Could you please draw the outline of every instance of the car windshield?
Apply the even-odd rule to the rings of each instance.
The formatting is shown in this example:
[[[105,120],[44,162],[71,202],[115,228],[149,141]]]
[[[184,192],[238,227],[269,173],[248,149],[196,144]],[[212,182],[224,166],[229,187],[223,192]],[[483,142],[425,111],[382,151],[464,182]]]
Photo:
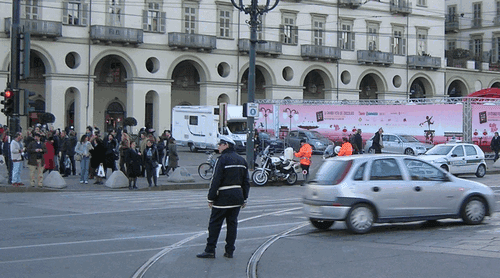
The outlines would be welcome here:
[[[321,165],[319,169],[315,174],[314,178],[310,181],[317,183],[327,185],[335,185],[339,183],[344,179],[352,165],[352,160],[347,161],[331,160],[327,160]]]
[[[231,133],[238,134],[245,134],[246,132],[246,127],[247,123],[245,122],[229,122],[228,121],[227,126],[231,132]]]
[[[430,149],[424,154],[427,155],[446,155],[450,152],[453,147],[454,146],[444,145],[437,145]]]
[[[262,132],[260,134],[259,132],[259,137],[261,137],[261,139],[266,139],[266,140],[270,139],[270,135],[266,133]]]
[[[416,138],[410,135],[399,135],[399,136],[402,140],[404,142],[419,142]]]
[[[322,139],[326,138],[326,137],[319,133],[320,132],[314,131],[312,131],[308,134],[310,134],[310,139]]]

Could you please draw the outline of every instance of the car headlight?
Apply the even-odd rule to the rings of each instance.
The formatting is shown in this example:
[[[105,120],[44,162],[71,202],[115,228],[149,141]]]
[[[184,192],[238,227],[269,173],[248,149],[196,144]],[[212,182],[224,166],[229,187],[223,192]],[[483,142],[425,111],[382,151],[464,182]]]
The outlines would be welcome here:
[[[446,163],[447,161],[443,159],[435,159],[437,160],[433,160],[432,162],[438,164]]]
[[[419,146],[417,146],[416,149],[421,150],[425,150],[425,147]]]

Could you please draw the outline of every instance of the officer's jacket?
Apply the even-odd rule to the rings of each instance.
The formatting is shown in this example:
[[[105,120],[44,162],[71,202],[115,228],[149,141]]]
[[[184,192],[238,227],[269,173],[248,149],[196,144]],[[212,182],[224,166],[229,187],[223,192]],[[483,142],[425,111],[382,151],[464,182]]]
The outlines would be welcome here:
[[[300,158],[300,164],[305,165],[309,165],[311,164],[312,148],[308,143],[305,144],[300,147],[299,152],[294,154],[295,156]]]
[[[213,207],[218,208],[227,208],[238,207],[244,204],[247,200],[250,188],[247,163],[242,157],[237,154],[233,148],[229,148],[224,150],[219,158],[217,159],[213,176],[211,180],[208,195],[208,201],[212,203]]]

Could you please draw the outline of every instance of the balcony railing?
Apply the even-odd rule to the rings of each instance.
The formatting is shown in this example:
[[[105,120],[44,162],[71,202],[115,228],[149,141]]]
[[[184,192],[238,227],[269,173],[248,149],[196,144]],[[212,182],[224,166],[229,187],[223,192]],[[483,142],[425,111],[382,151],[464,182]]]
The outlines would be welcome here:
[[[316,45],[301,45],[301,56],[305,58],[316,59],[324,59],[328,61],[341,59],[341,50],[337,47],[324,46]]]
[[[216,48],[216,37],[212,36],[196,34],[182,33],[177,33],[171,32],[173,33],[168,33],[168,43],[169,47],[175,48],[179,48],[183,50],[191,49],[195,49],[201,51],[207,51],[209,52]]]
[[[446,15],[445,26],[445,32],[455,32],[455,33],[459,31],[459,19],[458,14],[448,14]]]
[[[410,14],[412,11],[412,3],[407,0],[391,0],[390,3],[390,12],[394,14],[396,13],[399,14]]]
[[[357,53],[357,57],[358,63],[383,65],[388,66],[389,66],[394,63],[394,56],[392,53],[376,51],[364,50],[358,50]]]
[[[264,43],[257,43],[256,46],[256,53],[258,54],[274,56],[278,56],[282,54],[282,43],[273,41],[267,41]],[[240,39],[238,43],[239,51],[248,53],[250,50],[250,40],[248,39]]]
[[[429,69],[436,70],[440,68],[441,66],[441,58],[437,57],[424,56],[418,55],[411,55],[409,56],[408,57],[408,65],[410,68],[421,69]]]
[[[482,18],[476,18],[472,19],[472,28],[478,28],[482,27]]]
[[[97,43],[101,42],[108,43],[122,43],[126,45],[131,44],[137,45],[143,43],[143,29],[137,29],[121,27],[93,25],[91,28],[90,36],[93,41]]]
[[[345,7],[353,8],[357,8],[362,5],[364,1],[362,0],[337,0],[339,1],[339,5]]]
[[[31,36],[54,38],[62,37],[62,23],[60,22],[39,20],[27,19],[20,19],[20,26],[24,26],[24,32],[29,31]],[[12,21],[11,22],[11,18],[5,18],[5,22],[4,26],[5,30],[5,33],[10,34]]]

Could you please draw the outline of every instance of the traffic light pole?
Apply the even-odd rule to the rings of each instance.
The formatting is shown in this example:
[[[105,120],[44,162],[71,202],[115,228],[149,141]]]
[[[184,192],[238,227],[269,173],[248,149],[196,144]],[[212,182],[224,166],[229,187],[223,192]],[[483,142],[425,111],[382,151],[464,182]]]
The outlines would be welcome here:
[[[11,42],[11,53],[10,76],[10,84],[6,87],[8,87],[14,92],[19,92],[19,85],[20,63],[20,6],[21,8],[20,0],[13,0],[12,5],[12,19]],[[19,93],[14,93],[14,108],[13,115],[9,116],[15,120],[8,119],[9,128],[11,137],[12,139],[16,132],[20,130],[20,127],[18,126],[19,120],[17,120],[19,117],[19,102],[20,98]],[[17,126],[9,126],[13,123]]]

